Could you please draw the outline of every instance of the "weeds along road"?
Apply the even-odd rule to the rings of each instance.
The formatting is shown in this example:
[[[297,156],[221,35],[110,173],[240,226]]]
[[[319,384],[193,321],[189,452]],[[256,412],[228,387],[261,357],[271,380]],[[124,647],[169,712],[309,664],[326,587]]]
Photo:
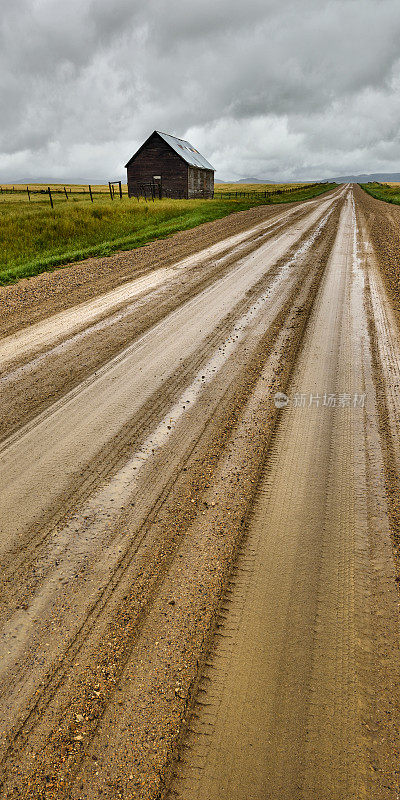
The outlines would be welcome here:
[[[77,306],[65,308],[0,340],[2,410],[0,432],[1,673],[0,704],[1,798],[134,798],[329,800],[398,798],[398,603],[392,545],[398,523],[394,482],[398,473],[400,343],[397,324],[381,278],[365,218],[348,185],[321,198],[271,213],[268,218],[174,264],[162,266]]]

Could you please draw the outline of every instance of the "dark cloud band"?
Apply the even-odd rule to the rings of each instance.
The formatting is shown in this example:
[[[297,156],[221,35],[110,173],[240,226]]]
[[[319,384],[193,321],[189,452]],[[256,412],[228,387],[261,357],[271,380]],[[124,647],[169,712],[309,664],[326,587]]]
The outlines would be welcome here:
[[[122,165],[150,131],[157,127],[193,140],[217,166],[217,174],[232,178],[253,175],[270,178],[323,177],[350,171],[391,170],[398,168],[398,133],[400,120],[398,43],[400,36],[400,6],[397,0],[245,0],[140,0],[68,0],[17,0],[3,9],[0,30],[0,181],[49,175],[65,180],[83,175],[101,179],[121,173]]]

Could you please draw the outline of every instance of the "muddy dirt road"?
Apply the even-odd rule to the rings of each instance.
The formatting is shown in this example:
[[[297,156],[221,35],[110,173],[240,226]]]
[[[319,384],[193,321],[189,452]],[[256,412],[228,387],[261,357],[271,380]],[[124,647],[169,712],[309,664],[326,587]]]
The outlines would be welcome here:
[[[56,311],[0,338],[0,554],[2,567],[0,721],[1,798],[133,798],[330,800],[398,798],[399,686],[398,592],[396,582],[400,416],[400,335],[393,302],[387,293],[362,197],[347,185],[314,201],[271,210],[253,225],[232,230],[174,263],[170,260],[77,305],[58,304]]]

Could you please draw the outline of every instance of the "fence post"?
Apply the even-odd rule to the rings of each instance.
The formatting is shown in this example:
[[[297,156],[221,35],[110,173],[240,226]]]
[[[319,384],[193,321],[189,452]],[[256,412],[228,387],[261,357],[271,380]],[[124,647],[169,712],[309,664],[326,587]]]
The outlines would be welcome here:
[[[30,199],[30,193],[28,185],[26,188],[27,188],[28,199],[30,202],[31,197]]]
[[[51,207],[52,209],[53,207],[53,201],[51,193],[50,187],[48,187],[48,193],[50,201]]]
[[[68,195],[65,185],[64,188],[64,192],[67,200],[69,199],[68,196]]]
[[[91,201],[93,204],[93,198],[92,194],[91,185],[88,186]]]
[[[113,200],[113,195],[112,190],[111,183],[109,180],[109,188],[111,200]]]
[[[119,188],[120,198],[122,201],[122,183],[123,182],[119,181]]]

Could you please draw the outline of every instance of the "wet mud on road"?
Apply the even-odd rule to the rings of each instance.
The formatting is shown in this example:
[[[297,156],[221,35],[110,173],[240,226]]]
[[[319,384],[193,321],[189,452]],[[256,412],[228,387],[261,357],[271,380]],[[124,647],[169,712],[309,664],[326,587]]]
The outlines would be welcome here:
[[[0,553],[2,571],[0,729],[1,793],[3,798],[201,798],[376,799],[397,798],[399,649],[396,575],[397,507],[400,343],[393,299],[382,271],[367,212],[352,187],[343,187],[316,200],[254,217],[234,228],[219,223],[208,246],[179,250],[143,273],[110,285],[101,276],[96,290],[69,307],[56,305],[40,319],[30,316],[26,293],[18,308],[30,325],[5,329],[0,345],[2,411],[0,425]],[[273,402],[278,391],[286,395],[283,405]]]

